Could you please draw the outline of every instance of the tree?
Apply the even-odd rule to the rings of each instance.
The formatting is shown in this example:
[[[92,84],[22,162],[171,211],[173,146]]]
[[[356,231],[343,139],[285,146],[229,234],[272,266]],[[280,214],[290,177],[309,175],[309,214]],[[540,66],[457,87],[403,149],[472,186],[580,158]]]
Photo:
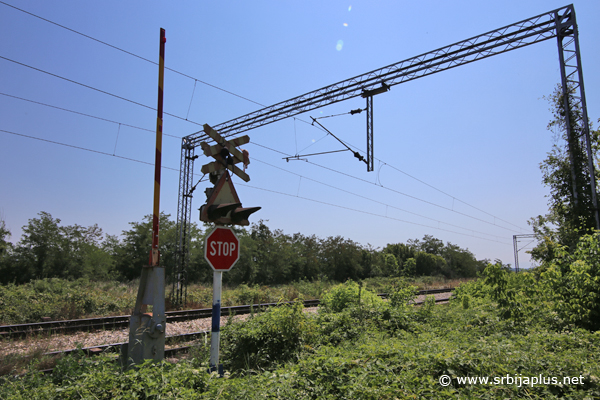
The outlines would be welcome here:
[[[415,272],[417,276],[427,276],[448,275],[447,265],[444,259],[440,256],[428,253],[422,252],[417,252],[415,259],[416,263],[415,268]]]
[[[0,220],[0,283],[7,283],[12,281],[11,267],[11,263],[10,259],[12,254],[12,243],[7,240],[11,236],[11,232],[8,229],[4,220]]]
[[[547,215],[534,217],[529,222],[538,238],[538,244],[531,252],[533,258],[539,261],[549,261],[555,256],[558,244],[573,250],[581,237],[594,231],[596,224],[592,199],[591,180],[593,175],[598,179],[598,170],[590,173],[582,129],[577,122],[581,119],[582,110],[573,107],[566,112],[564,106],[564,95],[559,85],[552,95],[548,98],[553,114],[553,118],[548,125],[548,130],[555,133],[555,142],[547,157],[540,165],[543,176],[543,182],[550,190],[548,205],[549,209]],[[594,161],[598,162],[597,154],[600,143],[600,130],[594,131],[590,125],[590,138]],[[571,123],[573,135],[569,136],[566,127],[567,117]],[[572,100],[569,104],[576,104]]]
[[[416,253],[415,249],[409,245],[402,243],[396,244],[388,244],[383,250],[383,254],[388,253],[394,255],[397,261],[398,265],[404,265],[407,259],[414,258]],[[409,239],[409,243],[411,242]]]
[[[323,274],[333,281],[343,282],[348,279],[357,280],[364,278],[361,262],[361,249],[358,244],[350,240],[339,236],[326,238],[320,242],[321,250],[320,257]]]
[[[414,251],[418,252],[422,252],[435,255],[441,256],[444,248],[444,244],[442,240],[435,238],[431,235],[425,235],[421,241],[418,239],[409,239],[408,244]]]
[[[467,249],[463,249],[458,246],[448,242],[445,245],[442,240],[436,238],[431,235],[425,235],[422,240],[416,239],[409,239],[407,247],[413,252],[406,259],[414,258],[416,262],[416,270],[419,275],[429,275],[429,272],[423,273],[423,271],[437,271],[432,274],[442,274],[450,278],[461,277],[475,277],[478,271],[482,271],[488,263],[485,261],[477,260],[473,254]],[[442,258],[445,263],[442,263],[438,260],[434,262],[432,258],[428,258],[421,255],[417,257],[418,253],[424,253]],[[401,263],[410,267],[407,271],[412,271],[414,263],[409,264]]]
[[[127,231],[123,231],[123,241],[117,246],[115,254],[117,258],[116,269],[121,278],[132,280],[141,276],[142,267],[149,265],[149,259],[152,243],[152,215],[143,216],[142,222],[130,222],[131,229]],[[159,237],[160,265],[166,267],[166,275],[171,275],[175,264],[177,247],[176,240],[176,222],[169,220],[170,215],[161,212],[159,216],[159,227],[160,225]]]
[[[23,234],[16,246],[9,246],[9,251],[3,257],[1,265],[2,269],[0,280],[5,283],[10,282],[23,283],[33,279],[52,278],[75,279],[84,277],[92,279],[109,279],[112,271],[113,262],[110,254],[105,251],[101,243],[103,237],[102,230],[96,225],[85,227],[76,224],[71,226],[61,226],[59,219],[46,212],[40,212],[38,218],[30,219],[27,225],[23,227]]]
[[[448,242],[442,250],[441,255],[447,263],[449,272],[452,277],[475,277],[479,271],[483,271],[487,265],[487,261],[478,261],[473,254],[467,249],[463,249],[458,246]]]
[[[7,255],[10,250],[12,246],[12,244],[7,239],[11,236],[11,232],[6,228],[6,224],[4,220],[0,220],[0,257]]]

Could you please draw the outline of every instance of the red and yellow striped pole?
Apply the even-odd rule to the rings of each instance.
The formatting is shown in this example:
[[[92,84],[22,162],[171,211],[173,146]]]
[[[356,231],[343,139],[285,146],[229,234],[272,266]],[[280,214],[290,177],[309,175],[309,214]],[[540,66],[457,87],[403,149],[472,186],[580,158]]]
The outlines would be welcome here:
[[[159,266],[159,249],[158,251],[159,236],[160,193],[161,164],[162,142],[163,94],[165,42],[166,42],[165,31],[162,27],[160,30],[160,48],[159,71],[158,103],[157,112],[156,142],[155,165],[154,199],[152,237],[152,246],[150,254],[150,260],[149,264],[154,267]]]

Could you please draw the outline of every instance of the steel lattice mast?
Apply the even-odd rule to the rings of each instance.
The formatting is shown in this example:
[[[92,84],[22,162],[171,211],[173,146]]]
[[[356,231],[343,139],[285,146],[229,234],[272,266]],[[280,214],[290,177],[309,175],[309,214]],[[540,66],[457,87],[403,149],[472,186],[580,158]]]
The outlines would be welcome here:
[[[241,116],[212,127],[224,137],[227,137],[332,104],[360,96],[367,98],[367,109],[372,109],[372,94],[380,93],[393,86],[467,64],[472,62],[558,37],[561,68],[563,85],[569,85],[579,91],[575,101],[579,103],[583,111],[581,120],[577,121],[579,131],[585,139],[588,153],[589,169],[593,172],[593,160],[590,146],[588,121],[586,109],[575,13],[573,5],[563,7],[405,60],[319,89]],[[189,247],[189,226],[191,219],[191,208],[194,150],[207,137],[202,130],[182,138],[182,145],[178,211],[179,241],[179,259],[177,268],[180,273],[187,269],[187,259],[185,253]],[[372,113],[367,112],[367,164],[373,166],[373,128]],[[597,211],[594,181],[592,196],[596,213],[596,225],[600,228]]]

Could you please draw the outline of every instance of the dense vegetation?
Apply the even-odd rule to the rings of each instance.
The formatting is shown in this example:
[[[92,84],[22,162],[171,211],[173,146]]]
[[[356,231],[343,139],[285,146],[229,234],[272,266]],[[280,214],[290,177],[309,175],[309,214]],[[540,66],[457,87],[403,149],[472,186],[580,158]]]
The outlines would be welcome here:
[[[539,261],[550,261],[554,257],[555,245],[566,246],[569,250],[573,250],[582,236],[594,233],[598,227],[595,215],[599,210],[595,210],[592,199],[592,180],[598,181],[600,177],[598,152],[600,148],[600,129],[594,130],[591,121],[589,125],[589,137],[594,167],[590,168],[588,157],[586,139],[582,129],[582,108],[572,107],[567,111],[564,104],[565,96],[560,85],[548,99],[554,116],[547,127],[554,135],[555,143],[545,159],[540,164],[544,185],[549,188],[548,203],[548,214],[530,219],[539,244],[532,252],[532,257]],[[580,104],[575,100],[577,90],[573,87],[568,95],[569,104]],[[572,129],[572,136],[567,135],[566,122],[568,118]],[[600,194],[596,185],[596,198],[600,199]]]
[[[333,287],[326,293],[319,314],[303,313],[300,303],[276,308],[254,316],[245,323],[229,323],[224,327],[221,357],[227,371],[224,379],[207,373],[208,346],[202,342],[188,359],[175,363],[146,364],[137,369],[122,372],[118,364],[107,356],[91,359],[75,356],[61,360],[52,375],[46,376],[33,371],[21,378],[0,378],[0,398],[19,399],[95,398],[100,399],[191,399],[212,398],[235,399],[373,399],[466,398],[489,399],[507,398],[552,399],[565,398],[588,399],[600,397],[600,335],[587,329],[596,303],[580,302],[577,289],[565,289],[560,298],[541,290],[570,283],[580,267],[571,267],[594,262],[585,252],[589,245],[598,245],[600,237],[587,237],[581,248],[583,258],[564,260],[570,267],[560,277],[553,271],[558,265],[545,265],[535,272],[510,273],[500,265],[489,265],[479,281],[462,285],[450,305],[434,306],[431,298],[421,307],[407,306],[407,301],[414,297],[414,289],[401,280],[394,284],[390,301],[383,301],[352,280]],[[489,378],[488,384],[458,382],[461,377]],[[592,279],[585,283],[597,290],[598,282]],[[449,378],[448,385],[442,386],[439,379]],[[494,378],[505,379],[503,383],[494,383]],[[563,383],[565,377],[577,379]]]
[[[446,243],[427,235],[421,240],[412,240],[407,244],[390,244],[380,251],[339,236],[322,239],[297,233],[290,236],[279,230],[271,230],[262,220],[247,229],[236,228],[241,244],[241,257],[233,270],[224,275],[224,284],[270,285],[281,284],[302,280],[329,280],[342,282],[348,279],[358,280],[373,277],[405,276],[409,277],[438,275],[449,278],[474,277],[486,264],[487,260],[478,261],[471,252],[450,243]],[[142,266],[147,265],[151,246],[151,217],[147,216],[140,222],[132,222],[129,230],[124,231],[120,238],[112,235],[105,235],[97,225],[85,227],[79,225],[61,226],[60,221],[44,211],[24,225],[21,239],[14,245],[8,241],[10,233],[0,220],[0,283],[22,284],[35,279],[58,278],[72,280],[82,278],[96,281],[115,280],[128,281],[139,277]],[[208,232],[194,224],[191,230],[192,234],[188,282],[211,282],[213,273],[203,257],[204,235]],[[161,264],[167,268],[167,277],[172,274],[176,258],[176,223],[165,214],[160,215],[160,240]]]
[[[207,373],[208,345],[201,342],[187,360],[144,365],[124,372],[108,357],[93,359],[67,356],[50,376],[41,375],[31,365],[31,372],[22,378],[0,377],[0,398],[17,399],[93,398],[98,399],[195,399],[212,398],[235,399],[444,399],[453,398],[600,399],[600,232],[594,229],[593,210],[590,206],[590,172],[584,164],[581,143],[572,138],[565,138],[572,155],[558,145],[541,165],[545,184],[550,187],[549,214],[532,220],[539,242],[533,254],[541,265],[531,270],[515,273],[499,262],[485,267],[467,251],[429,236],[375,251],[339,237],[324,239],[273,232],[261,222],[240,233],[247,255],[231,282],[245,282],[242,293],[249,298],[258,293],[256,283],[274,284],[289,280],[320,278],[345,282],[325,288],[319,313],[303,313],[300,303],[273,308],[242,323],[229,322],[223,329],[221,359],[227,371],[224,379]],[[106,265],[107,275],[130,279],[126,273],[139,267],[129,251],[134,248],[147,249],[148,221],[124,233],[123,242],[111,237],[95,246],[109,255],[107,264],[88,262],[85,256],[79,258],[80,266]],[[449,305],[436,306],[430,297],[420,308],[408,305],[416,290],[404,278],[432,274],[447,276],[479,276],[479,279],[460,285]],[[34,229],[25,230],[24,239],[13,247],[4,240],[8,232],[0,225],[0,253],[3,271],[14,271],[17,262],[26,262],[27,245],[35,242]],[[42,258],[53,251],[30,246],[29,270],[38,276],[50,276],[59,257]],[[67,249],[76,249],[79,237],[96,237],[93,228],[69,227],[58,229]],[[390,301],[383,301],[356,279],[388,277]],[[560,91],[553,98],[557,119],[549,126],[564,129],[561,118],[577,119],[577,110],[563,111]],[[195,280],[207,279],[198,250],[194,247]],[[594,155],[598,153],[598,130],[592,133]],[[576,200],[574,186],[589,190]],[[201,242],[201,229],[197,229],[196,245]],[[38,226],[40,221],[30,221],[29,227]],[[126,255],[117,262],[116,254]]]
[[[15,324],[39,322],[45,317],[54,320],[60,320],[115,315],[129,315],[134,306],[140,280],[125,283],[116,281],[99,282],[82,279],[71,281],[58,278],[47,278],[18,285],[14,284],[0,285],[0,324]],[[222,305],[227,306],[266,303],[275,303],[279,301],[291,301],[299,298],[310,299],[320,299],[335,282],[316,280],[311,282],[299,281],[288,284],[272,286],[248,285],[224,285],[222,293]],[[190,284],[187,290],[187,308],[211,308],[213,289],[211,284]],[[419,277],[410,281],[421,289],[458,286],[462,280],[448,280],[430,277]],[[377,277],[361,281],[365,288],[380,293],[386,291],[392,278]],[[169,298],[165,304],[170,311]]]

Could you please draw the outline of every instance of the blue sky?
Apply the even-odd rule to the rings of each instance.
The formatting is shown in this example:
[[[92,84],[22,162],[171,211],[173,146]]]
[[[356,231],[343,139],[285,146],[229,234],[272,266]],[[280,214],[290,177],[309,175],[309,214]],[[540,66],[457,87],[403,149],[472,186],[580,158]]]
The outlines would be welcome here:
[[[560,78],[556,40],[552,40],[393,87],[390,92],[374,97],[375,172],[366,172],[366,166],[346,152],[308,158],[310,162],[282,160],[283,156],[343,149],[335,139],[305,122],[315,117],[348,112],[366,106],[360,97],[250,131],[250,183],[234,182],[244,206],[262,206],[250,220],[264,219],[272,229],[323,237],[338,235],[375,248],[429,235],[471,250],[477,257],[513,263],[512,235],[530,233],[527,219],[547,212],[547,189],[542,186],[539,165],[553,144],[553,134],[545,129],[551,117],[547,100]],[[163,154],[162,178],[161,209],[176,218],[181,138],[200,130],[200,124],[216,125],[263,107],[208,85],[213,85],[266,106],[566,5],[560,1],[305,1],[299,2],[117,1],[89,2],[56,0],[52,2],[5,0],[8,4],[145,58],[158,61],[159,27],[167,30],[165,65],[196,79],[166,71],[164,110],[181,118],[164,117]],[[153,166],[123,158],[153,163],[154,159],[158,66],[0,3],[0,101],[2,130],[97,151],[90,152],[0,131],[0,215],[18,241],[22,226],[43,210],[66,224],[99,225],[105,233],[118,234],[152,211]],[[600,2],[593,0],[574,1],[578,22],[589,117],[594,123],[600,118],[599,27]],[[366,147],[365,113],[320,120],[339,138],[363,151]],[[7,58],[115,95],[111,96],[6,60]],[[195,220],[208,183],[200,183],[193,202]],[[10,97],[14,96],[105,119],[101,120]],[[196,173],[209,159],[202,157],[195,162]],[[527,256],[520,254],[521,265],[527,265]],[[114,96],[146,105],[140,106]]]

